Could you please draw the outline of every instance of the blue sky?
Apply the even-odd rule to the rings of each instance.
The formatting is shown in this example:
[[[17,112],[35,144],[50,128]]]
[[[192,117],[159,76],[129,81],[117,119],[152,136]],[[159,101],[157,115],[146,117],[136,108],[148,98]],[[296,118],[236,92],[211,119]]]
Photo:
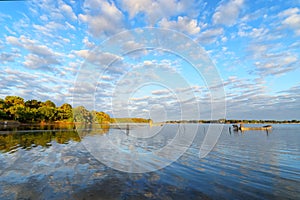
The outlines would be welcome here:
[[[0,98],[10,95],[17,95],[26,99],[52,100],[58,105],[67,102],[74,105],[81,104],[90,109],[102,110],[116,117],[126,116],[137,117],[151,117],[158,121],[176,119],[211,118],[210,108],[214,101],[205,76],[197,71],[182,55],[188,51],[174,52],[153,49],[141,49],[139,43],[134,37],[121,38],[124,47],[138,50],[121,56],[116,55],[112,52],[105,54],[102,59],[94,52],[102,43],[121,33],[151,27],[175,31],[188,37],[191,42],[203,48],[205,56],[209,57],[218,71],[226,104],[226,118],[259,119],[300,119],[300,83],[299,79],[300,35],[300,1],[296,0],[279,1],[246,0],[204,1],[182,0],[131,0],[123,1],[117,0],[55,1],[0,1]],[[113,58],[117,60],[101,74],[92,72],[103,69],[95,63],[100,60],[100,65]],[[88,61],[97,66],[89,68],[83,65]],[[82,69],[90,69],[88,74]],[[159,41],[164,42],[163,36]],[[91,95],[91,99],[85,97]]]

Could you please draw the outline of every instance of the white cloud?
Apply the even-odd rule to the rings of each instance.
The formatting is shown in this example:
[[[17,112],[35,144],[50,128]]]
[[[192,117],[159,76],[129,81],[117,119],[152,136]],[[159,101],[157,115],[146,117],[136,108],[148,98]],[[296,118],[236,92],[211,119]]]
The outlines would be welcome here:
[[[126,52],[134,53],[132,52],[136,50],[142,50],[142,48],[144,52],[145,51],[147,50],[143,49],[144,48],[146,47],[142,44],[138,43],[133,40],[129,40],[128,38],[128,41],[127,41],[123,44],[122,49]],[[136,53],[138,53],[137,51]]]
[[[249,52],[252,58],[257,59],[259,59],[263,56],[261,55],[266,55],[267,51],[267,50],[271,48],[270,45],[257,43],[253,43],[248,46],[248,48]]]
[[[279,13],[280,18],[281,17],[283,17],[282,23],[284,27],[290,28],[294,31],[296,35],[300,35],[300,10],[297,8],[291,8]]]
[[[172,92],[168,90],[155,90],[151,92],[153,93],[151,94],[156,95],[168,95]]]
[[[202,44],[207,44],[215,42],[218,39],[216,38],[221,38],[223,37],[224,29],[222,28],[216,28],[214,29],[210,29],[200,33],[200,35],[198,39],[197,40]]]
[[[170,29],[174,29],[178,31],[193,35],[198,33],[200,32],[200,28],[197,24],[197,20],[193,19],[189,19],[188,17],[184,16],[185,17],[179,16],[178,15],[177,21],[169,21],[165,18],[164,18],[158,23],[160,27]]]
[[[21,45],[17,37],[11,36],[7,36],[6,39],[6,41],[12,45],[18,46]]]
[[[297,69],[297,65],[299,64],[299,55],[295,52],[292,51],[288,45],[284,46],[284,43],[270,43],[266,44],[265,42],[255,42],[253,41],[249,43],[248,50],[248,55],[249,54],[248,58],[253,62],[255,69],[250,71],[250,73],[254,73],[262,77],[268,76],[281,75],[294,70]]]
[[[6,36],[6,41],[10,44],[14,46],[17,46],[21,48],[25,49],[31,53],[25,57],[25,61],[23,62],[24,66],[25,66],[32,69],[40,69],[38,68],[46,69],[50,69],[49,66],[53,65],[58,64],[60,63],[57,58],[59,57],[59,54],[54,52],[48,47],[44,45],[39,45],[38,41],[32,40],[28,38],[25,36],[21,35],[19,38],[11,36]]]
[[[11,29],[7,26],[5,26],[5,30],[10,34],[12,35],[16,35],[16,32],[12,31],[12,29]]]
[[[287,17],[298,13],[300,11],[299,8],[289,8],[279,13],[279,16],[283,17]]]
[[[284,58],[280,57],[279,58],[277,57],[270,59],[263,60],[262,62],[257,62],[255,63],[257,72],[262,76],[273,75],[280,75],[284,74],[288,72],[296,69],[296,64],[300,62],[299,61],[298,58],[294,55],[286,55]]]
[[[34,15],[36,15],[36,17],[40,17],[40,13],[44,13],[44,15],[48,18],[43,17],[44,19],[48,19],[54,21],[59,21],[64,19],[65,18],[63,14],[67,14],[61,10],[60,10],[59,6],[65,3],[61,2],[57,3],[52,2],[54,1],[44,0],[46,1],[31,1],[29,2],[30,8],[29,8],[31,12]]]
[[[131,19],[140,13],[145,13],[147,17],[150,24],[153,25],[160,19],[166,16],[174,15],[176,12],[176,2],[173,0],[158,0],[160,1],[144,0],[137,1],[133,0],[129,0],[127,1],[123,1],[122,4],[124,9],[128,12]]]
[[[0,22],[5,21],[8,19],[10,19],[11,21],[12,17],[12,16],[6,14],[0,13]]]
[[[44,21],[48,21],[48,19],[47,15],[42,15],[41,14],[40,19]]]
[[[93,36],[98,37],[104,34],[104,35],[108,35],[116,33],[122,30],[124,26],[124,17],[122,12],[118,9],[114,3],[110,3],[106,1],[87,0],[86,2],[85,0],[84,6],[85,14],[79,14],[79,19],[83,22],[88,24],[88,27],[90,32]]]
[[[67,30],[67,28],[70,28],[67,23],[69,22],[65,22],[65,24],[59,23],[55,21],[51,21],[42,25],[34,24],[32,25],[34,29],[36,29],[40,35],[42,33],[43,35],[51,37],[55,37],[55,35],[54,33],[59,31],[62,30]]]
[[[116,55],[112,54],[108,52],[101,52],[85,50],[77,50],[79,51],[74,51],[75,54],[79,56],[96,65],[101,66],[105,66],[110,64],[114,61],[119,60],[123,59],[122,58]]]
[[[286,90],[279,91],[278,94],[269,95],[267,87],[260,82],[255,80],[253,81],[245,79],[238,79],[227,87],[231,88],[227,92],[227,118],[254,119],[265,119],[272,118],[285,120],[290,119],[295,117],[299,117],[299,113],[295,112],[295,108],[299,107],[299,84],[290,88]]]
[[[216,24],[221,24],[229,26],[231,26],[235,24],[241,10],[243,6],[244,2],[244,0],[231,0],[224,3],[223,3],[219,6],[217,8],[213,16],[213,23]]]
[[[266,28],[260,27],[262,28],[256,28],[246,27],[240,26],[242,27],[239,27],[238,35],[241,37],[250,37],[256,40],[257,41],[263,41],[270,37],[269,36],[270,31]]]
[[[82,41],[84,43],[85,47],[90,49],[94,47],[95,47],[95,45],[92,41],[91,43],[86,35]]]
[[[289,55],[291,56],[284,57],[283,59],[283,63],[287,65],[288,65],[297,61],[298,61],[298,58],[295,56]]]
[[[0,63],[13,62],[16,60],[14,59],[21,56],[21,55],[17,53],[0,53]]]
[[[45,58],[38,56],[34,54],[30,54],[25,57],[25,61],[23,63],[27,68],[34,69],[45,69],[50,70],[50,66],[54,64],[59,64],[59,62],[54,58],[48,57],[50,58]]]
[[[0,95],[4,96],[12,94],[23,97],[26,100],[32,99],[36,99],[44,101],[48,99],[52,99],[58,105],[65,102],[64,98],[66,94],[62,91],[66,88],[72,83],[56,76],[52,76],[48,74],[44,71],[40,73],[36,71],[25,72],[24,70],[12,67],[8,67],[6,68],[0,68],[0,83],[3,87],[4,93],[0,93]]]
[[[225,36],[224,35],[221,39],[222,42],[227,42],[228,38]]]
[[[42,56],[56,56],[56,55],[51,49],[44,45],[39,45],[37,41],[33,40],[30,39],[25,36],[21,35],[19,38],[11,36],[7,36],[6,39],[6,41],[12,45],[21,47],[25,49],[34,54],[36,54]]]
[[[175,16],[179,15],[186,14],[190,17],[195,17],[199,15],[198,11],[199,7],[198,6],[200,2],[199,1],[187,0],[159,0],[155,1],[149,0],[138,0],[140,1],[132,0],[126,0],[121,3],[123,9],[129,13],[130,20],[131,19],[132,19],[136,16],[141,13],[145,14],[147,22],[152,26],[162,19],[164,18],[168,19]]]
[[[253,28],[251,33],[248,35],[253,38],[257,38],[257,39],[265,36],[268,32],[268,30],[263,28]]]
[[[59,6],[62,12],[64,13],[73,20],[76,20],[77,18],[73,11],[72,7],[66,4],[62,1],[60,1],[59,4],[60,4]]]
[[[32,44],[28,45],[27,44],[23,46],[25,47],[23,48],[25,48],[34,54],[36,54],[42,56],[50,56],[55,54],[47,47],[43,45],[30,45]]]
[[[142,63],[146,66],[149,65],[153,65],[153,62],[150,60],[146,60]]]

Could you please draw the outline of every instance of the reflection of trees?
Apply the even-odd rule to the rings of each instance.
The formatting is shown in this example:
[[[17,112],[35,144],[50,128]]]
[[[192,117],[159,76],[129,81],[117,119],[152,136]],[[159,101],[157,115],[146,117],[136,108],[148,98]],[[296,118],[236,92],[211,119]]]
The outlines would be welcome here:
[[[51,145],[51,141],[55,141],[60,144],[64,144],[69,142],[71,140],[78,142],[82,141],[81,140],[76,131],[72,130],[62,130],[44,131],[40,130],[36,132],[35,131],[18,133],[18,132],[6,134],[1,134],[0,137],[0,151],[7,152],[17,148],[30,149],[33,147],[39,146],[46,147],[50,145]]]
[[[105,124],[91,123],[93,124],[79,123],[81,124],[76,124],[76,129],[80,137],[84,137],[88,135],[92,135],[105,134],[109,132],[110,126],[109,124]]]
[[[30,149],[37,146],[47,147],[50,146],[52,141],[55,141],[60,144],[65,144],[72,140],[73,141],[80,142],[82,137],[84,137],[87,135],[91,135],[104,134],[108,133],[110,127],[109,124],[94,124],[96,123],[90,124],[81,123],[76,125],[72,124],[66,124],[48,125],[34,126],[30,126],[15,128],[11,130],[6,134],[0,134],[0,151],[4,152],[8,152],[12,150],[17,148]],[[76,126],[76,130],[74,129]]]

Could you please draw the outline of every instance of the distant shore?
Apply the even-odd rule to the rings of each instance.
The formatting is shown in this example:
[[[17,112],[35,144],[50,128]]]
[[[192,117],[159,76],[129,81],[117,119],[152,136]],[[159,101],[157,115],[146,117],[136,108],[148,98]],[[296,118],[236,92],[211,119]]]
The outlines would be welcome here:
[[[157,122],[153,122],[153,125],[172,124],[192,123],[195,124],[300,124],[300,121],[274,121],[272,122],[268,120],[264,121],[255,122],[243,121],[233,121],[219,122],[215,120],[209,121],[203,121],[187,120],[184,120],[180,121],[175,121]],[[81,124],[85,124],[87,123],[81,122],[74,122],[62,121],[46,122],[42,122],[22,123],[21,122],[14,120],[0,120],[0,126],[35,126],[39,125],[40,126],[44,126],[55,125],[62,126],[66,125],[67,126]],[[103,125],[105,125],[126,124],[130,122],[112,122],[108,123],[103,123]],[[143,124],[146,122],[133,122],[138,124],[140,123]],[[92,124],[93,123],[89,123],[87,124]]]
[[[222,120],[175,120],[162,122],[165,123],[171,124],[182,123],[192,123],[207,124],[211,123],[218,124],[300,124],[300,120],[239,120],[233,119],[235,120],[220,119]]]

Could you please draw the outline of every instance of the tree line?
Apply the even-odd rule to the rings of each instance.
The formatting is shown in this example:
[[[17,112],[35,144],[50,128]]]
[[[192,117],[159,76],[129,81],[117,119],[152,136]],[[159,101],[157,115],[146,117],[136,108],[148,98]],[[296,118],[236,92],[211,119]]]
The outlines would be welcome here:
[[[73,108],[69,103],[65,103],[58,107],[51,100],[47,100],[44,102],[35,99],[26,101],[22,98],[17,96],[7,96],[3,99],[0,98],[0,120],[13,120],[24,123],[47,122],[54,122],[58,121],[63,122],[78,122],[91,123],[95,122],[102,123],[110,123],[110,117],[107,113],[95,111],[88,111],[84,106],[80,106]]]
[[[152,120],[151,119],[139,118],[111,118],[110,122],[115,123],[152,123]]]

